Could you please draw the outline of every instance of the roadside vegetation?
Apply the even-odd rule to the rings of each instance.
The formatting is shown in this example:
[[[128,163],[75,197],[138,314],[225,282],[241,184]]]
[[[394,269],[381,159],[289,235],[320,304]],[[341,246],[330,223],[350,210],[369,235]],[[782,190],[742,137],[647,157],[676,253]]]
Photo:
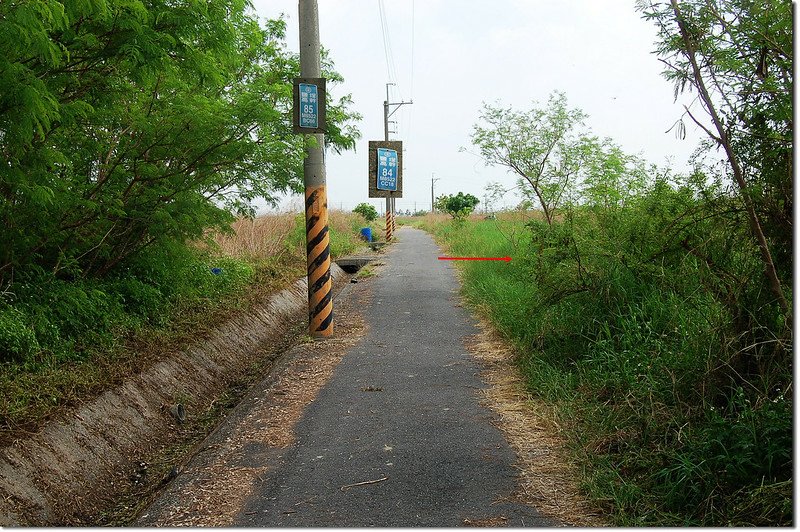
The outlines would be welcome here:
[[[687,120],[704,127],[709,141],[697,151],[691,175],[679,175],[624,153],[611,139],[597,139],[583,125],[584,113],[569,107],[565,94],[555,92],[547,103],[525,111],[485,104],[471,141],[487,163],[504,167],[516,175],[524,200],[516,212],[498,213],[494,220],[473,216],[465,224],[434,216],[408,221],[434,233],[449,252],[461,256],[512,256],[511,263],[462,263],[465,296],[514,344],[530,391],[553,407],[575,459],[584,472],[584,490],[621,526],[791,526],[793,505],[792,157],[792,16],[789,4],[697,1],[662,3],[639,2],[639,10],[660,29],[659,53],[678,92],[692,91],[698,98],[674,126],[680,136]],[[505,192],[493,184],[486,194]]]
[[[547,233],[534,236],[531,227],[542,227],[544,216],[540,211],[498,213],[496,221],[473,217],[461,225],[440,216],[406,221],[435,234],[449,254],[461,256],[512,256],[511,263],[468,262],[460,265],[466,298],[514,345],[530,391],[557,410],[557,422],[585,476],[582,481],[587,494],[605,508],[617,526],[750,525],[788,525],[792,518],[792,380],[790,343],[763,342],[757,356],[766,372],[761,375],[742,349],[755,342],[741,335],[775,334],[763,328],[739,332],[725,306],[706,290],[710,281],[707,266],[676,246],[672,235],[661,235],[660,228],[673,221],[680,194],[666,188],[648,195],[618,214],[612,225],[589,209],[576,209]],[[652,211],[667,195],[674,204]],[[782,353],[764,352],[768,346],[785,349]],[[751,256],[750,267],[758,271]]]
[[[291,80],[299,74],[299,58],[284,47],[284,20],[259,22],[244,0],[217,0],[179,5],[121,0],[0,2],[0,226],[0,429],[0,437],[16,429],[30,429],[63,406],[82,401],[164,353],[268,291],[305,273],[303,215],[252,218],[256,199],[272,202],[281,194],[302,191],[303,137],[291,133]],[[322,63],[329,85],[327,150],[351,150],[359,137],[349,96],[333,97],[341,80],[326,54]],[[332,215],[332,249],[334,256],[355,247],[355,215]]]
[[[141,259],[141,270],[124,281],[118,279],[63,282],[51,281],[47,306],[35,297],[24,298],[23,287],[15,287],[20,300],[13,308],[23,320],[31,316],[47,316],[59,334],[48,343],[35,336],[36,346],[23,361],[6,361],[0,368],[0,415],[4,437],[11,437],[20,430],[32,430],[65,407],[83,402],[190,342],[235,313],[247,310],[273,292],[287,286],[306,273],[304,214],[289,213],[237,219],[232,225],[232,231],[216,232],[204,241],[191,243],[179,252],[161,256],[155,266],[148,266],[149,255]],[[355,252],[363,244],[356,235],[365,222],[360,216],[332,210],[328,215],[333,258]]]

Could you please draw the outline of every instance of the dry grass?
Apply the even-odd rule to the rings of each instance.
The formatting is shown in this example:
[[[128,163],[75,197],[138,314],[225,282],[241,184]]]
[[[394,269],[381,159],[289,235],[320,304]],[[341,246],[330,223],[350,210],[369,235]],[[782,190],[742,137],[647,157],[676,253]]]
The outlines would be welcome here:
[[[366,225],[365,221],[359,214],[338,210],[329,210],[328,212],[329,220],[328,218],[329,225],[333,230],[344,233],[352,230],[355,220],[358,220],[361,225]]]
[[[233,234],[217,234],[214,239],[224,254],[231,256],[258,258],[272,257],[280,255],[287,251],[287,238],[296,225],[295,219],[298,214],[290,213],[262,215],[253,219],[247,218],[241,218],[232,223]]]
[[[545,220],[543,212],[538,210],[528,210],[526,211],[514,210],[494,212],[496,221],[515,224],[519,223],[523,223],[529,220],[536,219],[541,221]],[[411,224],[420,225],[426,225],[431,228],[444,223],[450,223],[453,219],[449,214],[437,212],[418,217],[402,217]],[[473,212],[468,216],[468,220],[474,222],[479,222],[485,220],[488,215],[482,212]]]
[[[553,410],[526,391],[525,382],[518,367],[514,363],[514,351],[484,318],[478,318],[481,332],[468,340],[467,347],[484,365],[482,377],[489,387],[484,390],[485,404],[500,416],[499,427],[518,456],[517,468],[520,472],[520,497],[524,502],[533,506],[544,515],[558,520],[569,525],[582,527],[607,525],[600,511],[593,507],[582,494],[578,486],[579,471],[568,459],[565,442]]]
[[[255,218],[240,218],[232,224],[233,234],[215,234],[214,239],[223,254],[252,260],[274,258],[290,254],[305,257],[304,241],[291,242],[289,237],[298,228],[298,218],[302,213],[286,213],[261,215]],[[359,244],[357,233],[353,229],[355,225],[365,225],[360,215],[354,213],[335,210],[329,210],[329,226],[336,234],[337,242],[332,244],[332,253],[340,249],[348,249]]]
[[[543,211],[539,210],[510,210],[496,213],[497,220],[514,222],[525,221],[533,219],[544,221],[545,217]]]
[[[445,221],[451,219],[451,216],[445,213],[437,212],[432,213],[428,212],[421,216],[398,216],[398,219],[408,220],[406,221],[423,220],[437,222]]]
[[[508,519],[503,516],[497,516],[495,517],[478,520],[463,519],[463,526],[468,527],[504,527],[508,525]]]

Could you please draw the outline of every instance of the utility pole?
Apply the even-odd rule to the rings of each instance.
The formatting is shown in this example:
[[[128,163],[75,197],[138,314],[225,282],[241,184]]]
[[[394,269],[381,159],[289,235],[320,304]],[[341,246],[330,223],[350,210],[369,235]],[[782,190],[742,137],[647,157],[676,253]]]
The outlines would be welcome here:
[[[431,184],[431,213],[435,212],[434,211],[434,185],[435,181],[437,181],[441,179],[439,178],[434,179],[434,178],[435,173],[432,173]]]
[[[413,100],[408,102],[403,101],[394,103],[389,103],[389,86],[395,83],[386,83],[386,99],[384,102],[384,140],[389,141],[389,119],[402,105],[413,104]],[[387,242],[391,240],[394,227],[394,197],[386,196],[386,240]],[[396,106],[393,110],[390,111],[390,106]]]
[[[306,153],[304,161],[305,208],[306,222],[308,299],[309,313],[309,334],[315,338],[331,337],[333,330],[333,321],[332,284],[330,273],[330,254],[328,224],[328,211],[326,187],[326,177],[323,151],[324,145],[324,134],[304,135]],[[317,0],[299,0],[298,12],[299,18],[300,62],[301,78],[320,78],[320,54],[318,9]]]

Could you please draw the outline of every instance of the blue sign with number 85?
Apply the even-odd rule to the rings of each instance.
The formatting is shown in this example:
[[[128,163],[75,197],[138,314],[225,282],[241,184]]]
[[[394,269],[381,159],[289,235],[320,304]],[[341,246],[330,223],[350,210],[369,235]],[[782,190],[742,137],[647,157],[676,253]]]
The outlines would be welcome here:
[[[377,153],[378,162],[377,167],[377,186],[378,190],[397,191],[398,160],[397,151],[392,149],[378,148]]]
[[[301,128],[315,128],[319,127],[318,96],[318,90],[317,86],[312,84],[299,83],[300,108],[299,119]]]

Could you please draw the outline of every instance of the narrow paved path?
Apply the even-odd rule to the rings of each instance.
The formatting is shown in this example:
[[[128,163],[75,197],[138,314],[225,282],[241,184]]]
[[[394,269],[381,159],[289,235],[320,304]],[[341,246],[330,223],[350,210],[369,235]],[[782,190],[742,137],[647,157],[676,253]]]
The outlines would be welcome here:
[[[425,232],[405,227],[397,232],[400,240],[386,256],[386,267],[375,280],[371,303],[364,313],[370,327],[366,337],[345,356],[330,380],[296,426],[297,440],[268,471],[236,518],[235,526],[375,526],[392,527],[415,526],[450,527],[472,524],[523,526],[546,526],[554,524],[538,515],[534,509],[513,501],[517,488],[513,453],[492,423],[493,414],[479,403],[480,369],[464,348],[464,338],[477,332],[468,313],[458,306],[457,283],[451,264],[436,259],[441,252]]]

